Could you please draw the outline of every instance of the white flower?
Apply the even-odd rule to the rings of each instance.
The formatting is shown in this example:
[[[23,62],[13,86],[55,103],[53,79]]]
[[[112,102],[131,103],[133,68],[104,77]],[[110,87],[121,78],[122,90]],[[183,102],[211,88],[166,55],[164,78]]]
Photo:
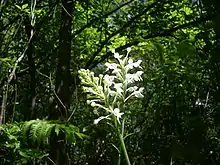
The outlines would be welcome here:
[[[130,58],[128,61],[128,64],[132,64],[133,62],[132,58],[131,60]]]
[[[142,79],[142,77],[141,77],[144,72],[142,71],[137,71],[133,76],[135,77],[133,77],[135,81],[141,81]]]
[[[112,49],[111,52],[114,53],[115,53],[115,49]]]
[[[141,65],[142,60],[139,60],[135,62],[134,63],[132,59],[130,59],[129,58],[128,63],[125,67],[127,71],[134,68],[134,67],[137,68],[141,68],[140,63]]]
[[[94,107],[96,106],[96,103],[95,102],[91,102],[91,106]]]
[[[97,124],[102,120],[107,118],[111,115],[106,115],[108,116],[102,116],[97,119],[94,120],[94,124]]]
[[[129,63],[130,62],[132,61],[130,59],[128,62],[128,65],[125,66],[127,72],[128,71],[131,69],[133,69],[133,63]]]
[[[139,71],[134,74],[128,74],[130,73],[126,74],[126,80],[128,84],[130,84],[136,81],[141,81],[142,79],[141,75],[143,74],[143,71]]]
[[[126,74],[126,79],[128,83],[128,84],[132,83],[136,81],[141,81],[142,79],[141,75],[145,72],[142,71],[137,71],[137,72],[133,74],[128,74],[130,73]]]
[[[121,95],[123,91],[122,89],[122,85],[124,84],[120,83],[114,83],[114,88],[115,88],[117,93]]]
[[[137,97],[138,98],[143,98],[144,97],[142,93],[143,93],[144,88],[143,87],[139,88],[139,90],[136,90],[137,88],[136,89],[135,85],[133,89],[131,87],[130,90],[133,90],[135,91],[134,92],[130,94],[127,98],[125,98],[124,102],[125,102],[130,98],[133,96]],[[135,90],[134,90],[134,89],[135,89]]]
[[[133,74],[131,74],[127,73],[126,76],[126,80],[128,84],[133,83]]]
[[[87,102],[86,100],[87,104],[91,104],[91,100],[87,100]]]
[[[116,77],[117,76],[110,76],[107,74],[106,74],[103,79],[104,79],[104,82],[107,86],[111,86],[113,84],[114,80]]]
[[[103,87],[102,86],[98,86],[98,89],[101,91],[103,91]]]
[[[99,110],[95,109],[93,111],[94,114],[98,115],[98,111]]]
[[[113,63],[105,63],[106,67],[107,67],[106,71],[111,70],[116,70],[117,68],[117,64]]]
[[[99,77],[95,77],[93,72],[83,69],[79,71],[79,75],[81,82],[84,86],[83,89],[87,95],[88,99],[87,104],[90,104],[95,109],[94,111],[98,116],[101,109],[108,116],[101,116],[94,120],[94,124],[98,124],[101,120],[106,119],[112,119],[112,116],[120,125],[120,119],[122,118],[123,112],[120,112],[120,108],[112,108],[116,106],[118,107],[122,106],[121,104],[125,103],[128,99],[136,97],[139,98],[144,97],[143,94],[144,88],[139,88],[136,86],[131,84],[136,82],[142,80],[143,71],[136,71],[134,70],[141,67],[141,59],[135,62],[131,59],[128,58],[129,53],[131,50],[130,46],[127,50],[127,55],[123,58],[123,56],[118,53],[117,54],[113,48],[112,52],[117,62],[115,63],[105,63],[106,71],[112,75],[104,75],[100,74]]]
[[[94,107],[100,108],[106,110],[108,109],[104,106],[95,102],[94,100],[92,103],[91,101],[91,106]]]
[[[127,49],[128,54],[131,50],[131,48],[129,46]]]
[[[143,98],[144,97],[142,93],[143,93],[144,88],[142,86],[141,89],[140,87],[138,91],[134,91],[134,93],[135,97],[139,98]]]
[[[124,113],[120,113],[120,109],[119,108],[115,108],[113,111],[113,113],[116,117],[119,123],[120,123],[120,120],[119,120]]]
[[[126,90],[129,92],[133,92],[137,90],[139,88],[136,86],[132,87],[130,87]]]
[[[99,124],[97,123],[101,120],[95,119],[94,122],[94,124]]]
[[[93,77],[93,81],[97,86],[99,82],[99,78],[97,77]]]
[[[137,68],[141,66],[140,65],[142,61],[143,60],[138,60],[137,62],[133,63],[133,66]]]
[[[114,53],[114,57],[117,59],[121,59],[122,55],[119,55],[119,53]]]
[[[93,78],[94,76],[94,72],[91,71],[90,73]]]
[[[99,74],[99,79],[102,79],[103,78],[103,74]]]
[[[111,96],[115,96],[117,92],[113,91],[114,90],[109,90],[109,95]]]

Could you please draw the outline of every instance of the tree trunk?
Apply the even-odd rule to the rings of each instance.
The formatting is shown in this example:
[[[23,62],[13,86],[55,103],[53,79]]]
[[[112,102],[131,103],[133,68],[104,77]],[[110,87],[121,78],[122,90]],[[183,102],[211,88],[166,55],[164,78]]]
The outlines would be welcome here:
[[[68,109],[70,105],[72,91],[70,90],[71,84],[70,64],[71,56],[71,50],[72,32],[71,34],[72,28],[72,22],[73,4],[73,0],[62,0],[61,11],[62,9],[61,15],[59,37],[59,46],[57,60],[56,79],[55,84],[55,88],[56,94],[54,102],[51,109],[50,110],[49,119],[56,120],[61,120],[66,121],[68,116]],[[66,150],[66,144],[65,135],[57,135],[53,140],[55,143],[51,147],[50,157],[56,164],[57,165],[67,165],[68,163],[68,156]]]
[[[34,52],[34,43],[33,43],[35,39],[34,39],[35,37],[33,36],[31,41],[30,42],[28,46],[27,53],[29,69],[30,83],[29,90],[30,92],[28,93],[27,100],[28,105],[27,110],[27,115],[28,113],[26,120],[29,120],[34,118],[35,105],[36,99],[36,79],[35,75],[36,71],[35,62],[33,58]],[[31,36],[31,33],[34,33],[34,26],[32,25],[31,24],[28,18],[26,18],[25,21],[25,30],[28,38],[32,37]]]
[[[71,84],[70,63],[71,55],[71,44],[72,36],[71,32],[72,28],[72,21],[73,5],[73,1],[71,0],[62,0],[62,5],[61,22],[59,34],[59,39],[60,39],[59,43],[59,47],[57,60],[56,81],[55,87],[57,96],[56,98],[56,102],[57,106],[55,106],[55,109],[52,109],[50,114],[50,118],[53,119],[57,119],[66,120],[67,118],[68,109],[70,104],[71,96],[70,86]]]

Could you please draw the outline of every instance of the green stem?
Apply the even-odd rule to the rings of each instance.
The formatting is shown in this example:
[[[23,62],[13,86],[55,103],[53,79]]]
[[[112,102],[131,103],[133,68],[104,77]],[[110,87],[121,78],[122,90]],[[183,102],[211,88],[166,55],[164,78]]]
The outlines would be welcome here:
[[[119,153],[118,157],[119,155],[117,165],[120,165],[121,161],[121,153]]]
[[[122,149],[124,153],[127,165],[131,165],[127,151],[125,145],[123,136],[119,133],[120,142],[121,142]]]
[[[114,123],[118,133],[121,145],[121,149],[120,150],[122,149],[123,152],[126,160],[127,165],[131,165],[127,151],[124,141],[123,135],[124,129],[123,131],[124,127],[121,132],[119,128],[121,126],[117,124],[119,123],[118,122],[115,116],[113,114],[113,117]],[[120,162],[119,160],[118,163]]]

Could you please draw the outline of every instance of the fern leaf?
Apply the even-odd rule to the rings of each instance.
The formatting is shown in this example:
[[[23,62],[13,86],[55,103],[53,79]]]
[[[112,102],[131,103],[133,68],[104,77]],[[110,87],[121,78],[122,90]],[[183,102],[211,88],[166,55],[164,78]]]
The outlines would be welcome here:
[[[47,129],[45,131],[43,143],[45,145],[49,144],[49,140],[51,135],[51,133],[53,129],[56,125],[57,124],[53,124],[47,123]]]
[[[38,137],[40,136],[39,133],[40,128],[44,125],[44,122],[40,121],[33,123],[31,127],[30,134],[31,137],[30,138],[32,139],[32,143],[35,144],[36,144]]]
[[[59,135],[60,131],[63,131],[65,134],[66,138],[69,143],[75,143],[76,140],[75,135],[76,135],[81,139],[85,137],[86,137],[86,135],[79,133],[79,129],[73,125],[68,125],[64,124],[59,121],[55,121],[37,120],[33,120],[26,122],[23,124],[22,131],[23,134],[26,139],[30,140],[33,145],[37,145],[36,144],[39,146],[42,144],[44,146],[49,144],[51,142],[49,141],[52,135],[52,133],[56,133],[57,137]]]
[[[22,128],[22,130],[23,136],[26,142],[29,140],[29,133],[31,129],[32,124],[33,124],[37,121],[35,120],[30,120],[32,121],[25,122]]]

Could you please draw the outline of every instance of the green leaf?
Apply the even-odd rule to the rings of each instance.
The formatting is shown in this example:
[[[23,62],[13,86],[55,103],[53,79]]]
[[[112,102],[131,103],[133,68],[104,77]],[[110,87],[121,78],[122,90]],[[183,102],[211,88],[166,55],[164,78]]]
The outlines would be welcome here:
[[[14,6],[16,7],[21,10],[23,9],[20,7],[21,6],[16,5]]]
[[[134,133],[131,133],[127,134],[124,138],[124,140],[131,135],[136,134]]]
[[[40,159],[44,159],[42,158],[46,157],[50,155],[47,153],[39,156],[37,157]]]
[[[24,9],[28,7],[28,4],[24,4],[23,6],[22,4],[22,9]]]
[[[88,136],[84,134],[77,132],[74,133],[81,139],[86,138],[88,138]]]
[[[57,125],[55,128],[55,132],[57,135],[58,137],[60,129]]]
[[[19,151],[19,155],[20,155],[25,158],[29,158],[29,157],[25,152]]]
[[[119,154],[120,152],[120,151],[113,143],[109,143],[118,151]]]

